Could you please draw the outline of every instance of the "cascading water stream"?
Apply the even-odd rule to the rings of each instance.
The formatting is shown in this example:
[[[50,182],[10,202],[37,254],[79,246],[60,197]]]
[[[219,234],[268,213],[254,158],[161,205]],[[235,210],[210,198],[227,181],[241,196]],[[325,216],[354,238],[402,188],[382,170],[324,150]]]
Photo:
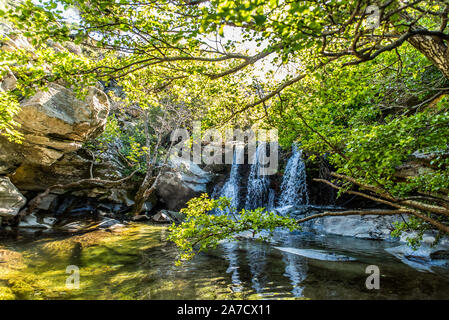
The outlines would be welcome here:
[[[219,195],[221,197],[225,197],[229,199],[231,203],[231,207],[238,208],[240,204],[240,179],[241,181],[240,172],[240,166],[243,162],[244,154],[244,146],[236,146],[235,151],[233,157],[233,163],[231,168],[230,175],[228,179],[223,186]]]
[[[270,189],[270,180],[268,175],[264,174],[264,167],[260,164],[265,162],[263,160],[265,156],[267,143],[259,143],[258,147],[257,147],[254,159],[252,163],[247,185],[247,194],[245,206],[245,209],[255,209],[261,207],[265,207],[268,211],[272,208],[274,201],[274,197],[275,195],[274,190]]]
[[[306,205],[309,203],[306,179],[306,169],[305,164],[302,158],[302,150],[294,145],[292,148],[293,153],[287,163],[285,170],[281,187],[281,194],[278,203],[279,207]]]

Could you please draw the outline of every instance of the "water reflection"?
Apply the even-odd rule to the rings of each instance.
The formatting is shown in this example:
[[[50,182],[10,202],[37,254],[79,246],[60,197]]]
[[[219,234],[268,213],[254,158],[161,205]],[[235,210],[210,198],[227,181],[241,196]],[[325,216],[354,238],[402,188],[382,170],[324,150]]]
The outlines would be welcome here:
[[[242,281],[240,280],[239,269],[240,263],[239,265],[238,250],[238,243],[234,242],[227,242],[222,245],[225,259],[228,260],[229,264],[228,269],[227,267],[226,273],[231,273],[232,289],[235,292],[241,292],[243,288],[242,285]]]
[[[266,267],[267,263],[267,259],[266,254],[267,248],[260,246],[251,246],[247,244],[246,249],[246,259],[249,266],[251,276],[251,280],[252,288],[258,293],[263,293],[266,286],[267,281],[267,277],[269,272]]]
[[[304,288],[300,285],[302,281],[304,281],[307,275],[307,268],[308,270],[307,262],[305,258],[291,253],[284,252],[282,251],[283,260],[285,263],[285,271],[284,275],[290,279],[293,288],[292,293],[294,297],[303,297],[303,290]],[[286,238],[282,243],[284,246],[289,247],[293,246],[293,238]]]

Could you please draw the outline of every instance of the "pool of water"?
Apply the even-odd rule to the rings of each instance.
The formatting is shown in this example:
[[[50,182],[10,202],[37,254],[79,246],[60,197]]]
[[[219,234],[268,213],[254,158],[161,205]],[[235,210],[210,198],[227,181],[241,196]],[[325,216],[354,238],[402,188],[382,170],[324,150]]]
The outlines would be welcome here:
[[[167,239],[167,227],[135,223],[128,226],[119,232],[97,231],[75,236],[47,235],[32,240],[26,237],[13,240],[0,240],[0,299],[280,299],[449,299],[449,269],[433,267],[427,271],[420,271],[402,262],[384,250],[397,244],[381,241],[358,240],[351,238],[323,236],[301,233],[277,232],[271,244],[250,240],[223,244],[215,250],[200,254],[191,261],[180,267],[175,266],[178,251]],[[368,275],[365,271],[368,265],[377,265],[380,270],[380,289],[368,290],[364,284]],[[66,287],[67,276],[66,270],[69,265],[76,266],[80,269],[80,281],[78,289]]]

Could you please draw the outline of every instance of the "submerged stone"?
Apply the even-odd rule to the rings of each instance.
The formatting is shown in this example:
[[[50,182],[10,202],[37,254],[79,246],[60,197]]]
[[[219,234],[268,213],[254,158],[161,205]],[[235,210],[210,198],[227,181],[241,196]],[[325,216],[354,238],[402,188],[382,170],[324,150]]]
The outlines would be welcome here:
[[[300,249],[288,247],[274,247],[278,250],[297,255],[312,259],[328,261],[355,261],[356,259],[351,257],[330,252],[320,250],[308,249]]]

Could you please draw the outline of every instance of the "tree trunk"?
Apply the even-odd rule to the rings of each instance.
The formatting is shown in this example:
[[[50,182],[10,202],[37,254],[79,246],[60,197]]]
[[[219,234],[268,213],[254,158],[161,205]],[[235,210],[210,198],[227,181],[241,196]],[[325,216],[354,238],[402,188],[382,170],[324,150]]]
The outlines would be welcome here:
[[[136,194],[134,199],[135,203],[133,207],[132,212],[135,216],[139,215],[142,211],[145,204],[145,203],[154,190],[154,186],[152,186],[155,180],[152,176],[151,172],[149,171],[148,171],[142,183],[139,188],[138,192]]]
[[[140,186],[138,191],[135,196],[134,201],[135,203],[133,207],[132,212],[135,216],[139,215],[142,211],[144,205],[148,198],[154,190],[154,185],[151,185],[155,182],[156,178],[153,178],[153,166],[151,156],[151,140],[148,125],[149,125],[148,112],[147,110],[143,110],[144,120],[144,128],[146,140],[146,144],[147,150],[146,157],[147,171],[144,179]],[[154,149],[155,158],[157,156],[159,142]]]
[[[443,40],[435,36],[420,35],[416,35],[408,39],[408,42],[424,55],[449,79],[449,50],[447,46],[443,41]]]

